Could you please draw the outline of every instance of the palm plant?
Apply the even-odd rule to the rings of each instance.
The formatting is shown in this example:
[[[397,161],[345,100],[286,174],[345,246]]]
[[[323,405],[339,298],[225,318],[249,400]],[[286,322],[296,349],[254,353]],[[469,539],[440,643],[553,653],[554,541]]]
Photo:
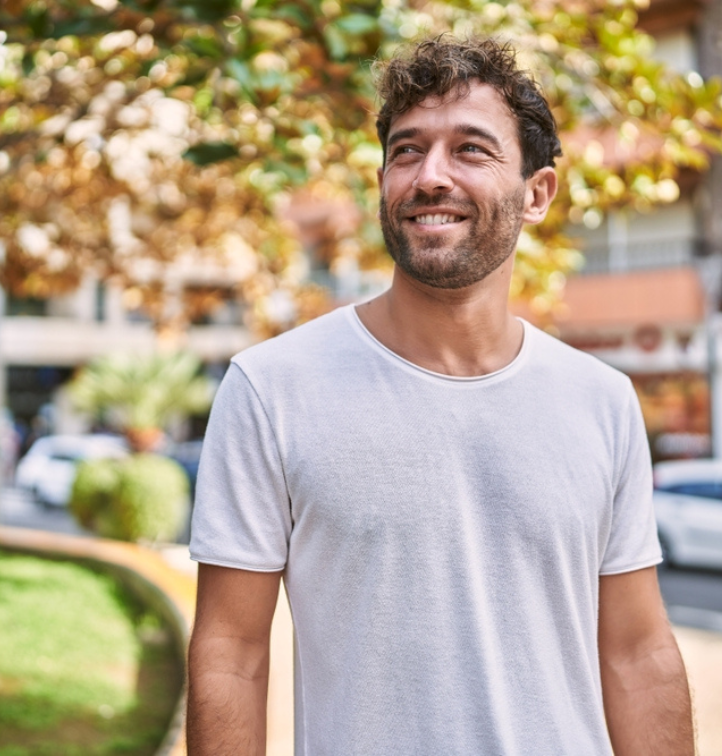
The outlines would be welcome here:
[[[81,369],[69,386],[70,397],[77,408],[116,427],[125,434],[132,448],[138,451],[151,450],[157,445],[170,421],[207,410],[212,400],[213,382],[200,373],[201,362],[193,355],[186,352],[158,353],[143,356],[115,353],[97,358]]]

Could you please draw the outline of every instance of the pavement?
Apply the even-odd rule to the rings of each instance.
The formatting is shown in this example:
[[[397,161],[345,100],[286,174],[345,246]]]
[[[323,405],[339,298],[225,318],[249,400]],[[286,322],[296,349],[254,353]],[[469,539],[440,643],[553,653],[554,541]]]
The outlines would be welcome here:
[[[674,625],[673,627],[687,670],[693,702],[697,735],[697,756],[720,756],[722,752],[722,688],[722,634],[713,631],[696,629]]]
[[[196,566],[190,559],[186,545],[168,545],[150,549],[118,542],[22,528],[0,526],[0,545],[13,545],[43,551],[60,551],[112,561],[134,569],[155,583],[173,600],[184,623],[190,628],[194,609]],[[672,625],[687,669],[694,704],[697,735],[697,756],[721,756],[722,746],[722,633]],[[271,668],[269,692],[267,756],[293,756],[293,641],[292,622],[285,594],[281,590],[272,629],[271,644]],[[161,752],[166,756],[187,756],[181,706],[172,744]]]

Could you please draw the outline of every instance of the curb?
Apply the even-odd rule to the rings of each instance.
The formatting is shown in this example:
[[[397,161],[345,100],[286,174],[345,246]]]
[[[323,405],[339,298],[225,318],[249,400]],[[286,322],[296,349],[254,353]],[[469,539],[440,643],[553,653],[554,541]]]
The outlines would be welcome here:
[[[0,526],[0,546],[9,550],[54,556],[71,557],[97,565],[116,573],[142,598],[162,613],[173,633],[177,651],[185,672],[186,650],[195,608],[195,579],[172,568],[158,551],[134,544],[103,539],[64,535],[43,531]],[[186,693],[184,685],[167,732],[155,756],[186,756],[185,730],[185,709]]]

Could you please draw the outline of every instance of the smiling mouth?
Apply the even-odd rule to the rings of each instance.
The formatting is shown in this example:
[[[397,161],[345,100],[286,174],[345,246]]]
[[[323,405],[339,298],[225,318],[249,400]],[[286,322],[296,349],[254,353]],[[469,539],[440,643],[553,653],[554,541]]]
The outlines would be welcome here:
[[[464,220],[464,217],[450,214],[424,214],[409,218],[414,222],[421,225],[441,225],[458,223]]]

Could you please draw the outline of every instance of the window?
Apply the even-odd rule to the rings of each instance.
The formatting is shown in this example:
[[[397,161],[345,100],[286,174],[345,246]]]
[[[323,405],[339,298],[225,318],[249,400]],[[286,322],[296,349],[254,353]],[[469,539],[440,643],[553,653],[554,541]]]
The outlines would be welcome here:
[[[46,299],[41,299],[30,297],[18,297],[8,293],[6,299],[6,306],[5,308],[7,316],[19,316],[42,317],[47,316],[47,307],[48,303]]]

